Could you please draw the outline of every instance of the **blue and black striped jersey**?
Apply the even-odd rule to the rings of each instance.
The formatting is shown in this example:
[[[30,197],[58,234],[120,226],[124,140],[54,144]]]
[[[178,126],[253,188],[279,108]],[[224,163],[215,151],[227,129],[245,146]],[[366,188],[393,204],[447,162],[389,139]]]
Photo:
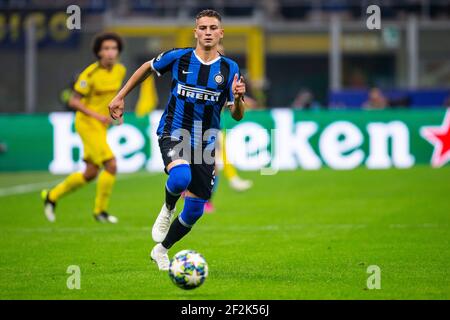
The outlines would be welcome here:
[[[202,61],[196,54],[194,48],[183,48],[170,50],[162,53],[157,57],[149,61],[152,68],[159,76],[168,71],[172,72],[171,90],[168,102],[159,124],[157,131],[157,136],[173,136],[175,130],[184,129],[190,132],[192,141],[202,141],[205,131],[209,129],[220,129],[220,118],[221,110],[225,103],[232,104],[234,100],[232,85],[234,74],[240,75],[239,67],[236,62],[222,55],[213,60],[206,62]]]

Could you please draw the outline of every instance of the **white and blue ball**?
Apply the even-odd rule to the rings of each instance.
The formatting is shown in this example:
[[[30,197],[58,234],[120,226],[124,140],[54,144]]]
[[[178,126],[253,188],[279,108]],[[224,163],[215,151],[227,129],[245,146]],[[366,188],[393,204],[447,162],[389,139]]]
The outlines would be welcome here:
[[[196,288],[203,284],[208,275],[208,266],[206,261],[203,256],[199,253],[195,251],[191,250],[184,250],[179,252],[171,259],[169,269],[169,276],[175,285],[183,289],[187,290]]]

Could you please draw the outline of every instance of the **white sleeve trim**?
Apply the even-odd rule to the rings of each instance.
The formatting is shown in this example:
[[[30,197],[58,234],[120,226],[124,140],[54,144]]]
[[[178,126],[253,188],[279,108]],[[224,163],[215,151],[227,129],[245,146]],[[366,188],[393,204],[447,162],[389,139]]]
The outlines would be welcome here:
[[[150,60],[149,63],[153,71],[155,71],[155,72],[158,76],[159,78],[161,75],[161,73],[157,70],[155,68],[153,64],[154,58]]]
[[[234,105],[234,101],[232,102],[233,101],[228,101],[227,104],[227,106]]]

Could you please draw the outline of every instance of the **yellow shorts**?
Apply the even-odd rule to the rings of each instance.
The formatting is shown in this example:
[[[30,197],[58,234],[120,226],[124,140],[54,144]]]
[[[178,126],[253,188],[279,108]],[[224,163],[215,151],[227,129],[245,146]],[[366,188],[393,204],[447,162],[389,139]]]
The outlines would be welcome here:
[[[76,130],[80,136],[83,144],[84,154],[83,160],[87,162],[91,163],[99,167],[103,166],[105,162],[115,157],[110,147],[107,142],[107,128],[103,124],[96,120],[91,118],[87,120],[80,121],[78,118],[75,122],[75,126]]]

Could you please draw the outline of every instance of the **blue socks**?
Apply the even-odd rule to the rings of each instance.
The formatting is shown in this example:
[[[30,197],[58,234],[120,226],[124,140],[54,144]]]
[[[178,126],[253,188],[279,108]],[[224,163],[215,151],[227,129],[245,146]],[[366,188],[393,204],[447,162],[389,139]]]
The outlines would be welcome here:
[[[180,215],[175,219],[173,221],[165,238],[161,243],[164,248],[169,249],[177,242],[189,233],[196,221],[202,216],[203,212],[204,206],[207,200],[203,199],[187,197],[186,196],[185,201],[184,208]]]
[[[203,214],[205,204],[208,200],[197,198],[185,197],[184,209],[181,213],[178,218],[183,226],[191,228],[196,222]]]
[[[188,233],[199,218],[203,215],[204,207],[207,200],[198,198],[185,197],[184,207],[183,210],[177,218],[173,221],[165,238],[162,243],[162,246],[168,249],[172,247],[174,243],[175,243],[181,239]],[[181,194],[181,193],[187,189],[191,181],[191,174],[190,165],[186,164],[181,164],[172,168],[169,172],[169,177],[166,184],[166,205],[169,210],[174,209],[175,205]]]
[[[169,173],[169,177],[167,181],[165,190],[166,198],[166,205],[169,210],[173,209],[182,192],[186,190],[190,183],[191,179],[191,173],[189,164],[180,164],[170,169]]]

